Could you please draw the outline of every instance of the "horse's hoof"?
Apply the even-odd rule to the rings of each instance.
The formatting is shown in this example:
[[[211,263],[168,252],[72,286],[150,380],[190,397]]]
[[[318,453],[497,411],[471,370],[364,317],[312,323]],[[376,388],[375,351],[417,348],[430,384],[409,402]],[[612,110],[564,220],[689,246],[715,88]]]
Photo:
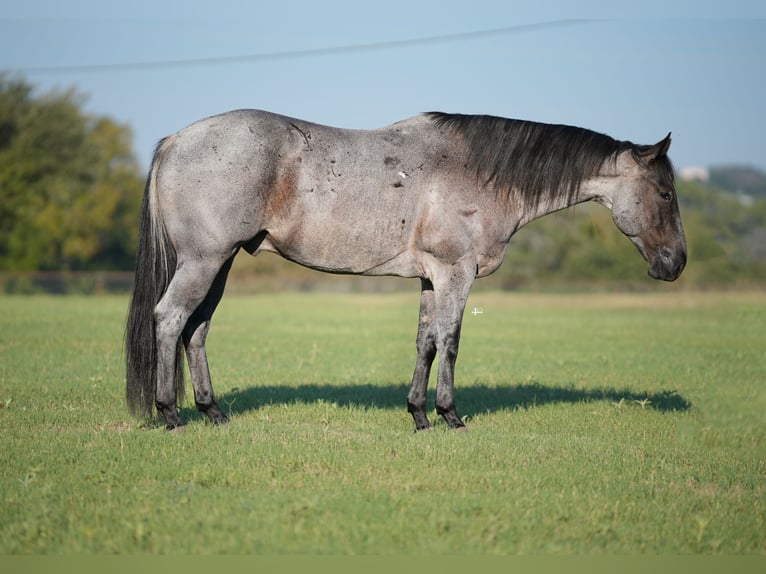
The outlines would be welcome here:
[[[468,432],[468,428],[465,426],[460,426],[458,427],[454,427],[452,430],[455,432]]]
[[[181,423],[177,424],[167,424],[165,428],[168,432],[179,433],[184,432],[189,428],[185,425]]]

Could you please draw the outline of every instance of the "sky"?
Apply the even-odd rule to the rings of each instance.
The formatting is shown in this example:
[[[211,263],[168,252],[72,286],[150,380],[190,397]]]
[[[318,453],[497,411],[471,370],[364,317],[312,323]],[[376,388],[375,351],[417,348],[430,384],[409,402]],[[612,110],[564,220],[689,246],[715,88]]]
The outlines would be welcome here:
[[[95,115],[105,115],[133,129],[135,154],[146,169],[156,141],[199,119],[235,108],[257,108],[334,126],[364,129],[380,127],[425,111],[476,113],[581,126],[640,144],[654,143],[672,131],[671,157],[677,167],[743,164],[766,169],[766,4],[761,0],[700,1],[506,0],[268,0],[165,1],[139,0],[118,3],[107,0],[6,0],[0,8],[0,71],[18,73],[42,92],[73,88],[86,97],[85,110]]]

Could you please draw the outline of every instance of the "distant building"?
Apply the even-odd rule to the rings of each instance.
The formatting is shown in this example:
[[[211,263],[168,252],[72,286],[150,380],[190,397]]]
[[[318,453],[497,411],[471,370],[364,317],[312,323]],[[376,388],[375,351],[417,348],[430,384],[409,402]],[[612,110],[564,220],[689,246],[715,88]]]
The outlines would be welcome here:
[[[703,167],[690,166],[688,167],[681,168],[678,173],[681,180],[686,181],[693,181],[707,183],[710,179],[710,173],[708,169]]]

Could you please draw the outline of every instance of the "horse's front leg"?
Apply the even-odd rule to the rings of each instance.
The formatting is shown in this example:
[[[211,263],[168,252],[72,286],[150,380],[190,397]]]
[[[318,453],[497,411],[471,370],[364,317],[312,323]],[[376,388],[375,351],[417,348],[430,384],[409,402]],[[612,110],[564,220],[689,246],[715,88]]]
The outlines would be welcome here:
[[[436,338],[435,307],[433,286],[429,280],[421,278],[421,298],[416,345],[417,349],[417,357],[410,390],[407,399],[408,412],[412,415],[415,423],[416,431],[430,428],[430,423],[426,415],[427,397],[427,390],[432,362],[436,354]]]
[[[458,352],[463,314],[468,294],[474,278],[475,263],[469,263],[462,266],[458,264],[451,266],[446,274],[438,280],[434,280],[436,317],[436,346],[439,357],[435,407],[438,414],[442,416],[449,427],[455,429],[466,427],[457,413],[454,397],[454,373]]]

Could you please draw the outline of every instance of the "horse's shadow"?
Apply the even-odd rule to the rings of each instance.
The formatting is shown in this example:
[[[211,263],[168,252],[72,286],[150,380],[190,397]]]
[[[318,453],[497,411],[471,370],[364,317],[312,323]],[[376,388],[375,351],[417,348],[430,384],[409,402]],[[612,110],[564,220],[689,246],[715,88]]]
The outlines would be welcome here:
[[[575,404],[607,401],[622,405],[636,405],[662,412],[681,412],[691,409],[691,402],[675,391],[667,390],[656,392],[637,392],[626,389],[579,389],[572,387],[548,386],[535,382],[502,386],[477,384],[457,389],[455,394],[461,413],[469,416],[506,410],[527,409],[536,406],[559,403]],[[409,386],[402,384],[376,385],[367,384],[335,385],[329,384],[310,383],[301,385],[271,385],[232,389],[222,394],[218,402],[224,412],[232,415],[257,410],[265,405],[328,402],[344,407],[392,409],[405,409]],[[182,410],[182,415],[186,420],[200,416],[193,407],[187,407]],[[433,389],[429,393],[429,405],[433,404]]]

